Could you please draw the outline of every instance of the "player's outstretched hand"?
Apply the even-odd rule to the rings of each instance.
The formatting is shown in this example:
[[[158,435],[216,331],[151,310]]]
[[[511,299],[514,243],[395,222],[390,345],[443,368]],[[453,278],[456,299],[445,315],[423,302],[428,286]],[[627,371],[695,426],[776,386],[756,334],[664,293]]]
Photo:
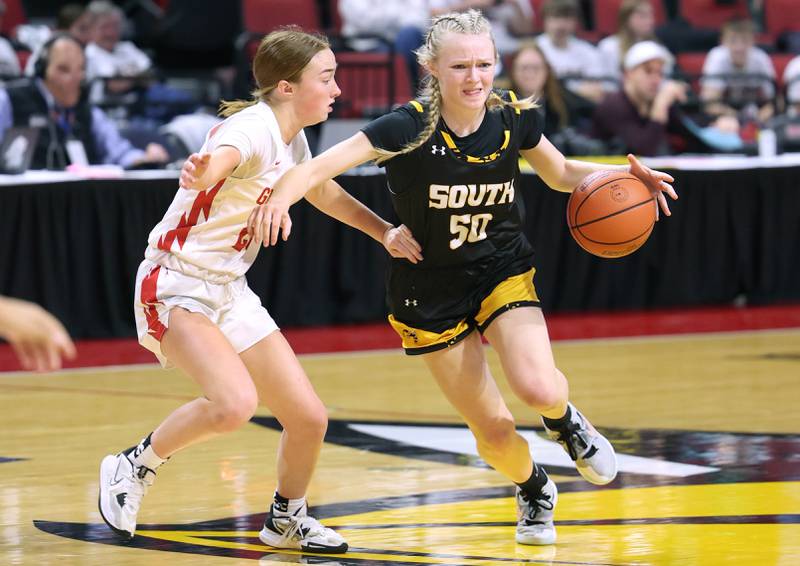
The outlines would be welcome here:
[[[266,247],[277,244],[279,234],[282,234],[282,238],[285,242],[290,235],[292,223],[288,212],[289,204],[278,199],[273,196],[266,203],[253,209],[247,221],[247,232],[250,238]]]
[[[75,346],[62,324],[52,315],[35,303],[7,297],[0,297],[0,336],[11,344],[24,369],[39,371],[53,371],[61,368],[63,358],[73,359],[76,354]]]
[[[383,234],[382,243],[391,256],[397,258],[404,258],[415,264],[422,260],[421,247],[414,238],[410,230],[404,224],[396,227],[391,227]]]
[[[639,178],[656,198],[661,209],[666,216],[670,216],[671,214],[665,194],[669,195],[673,200],[677,200],[678,196],[671,184],[675,180],[669,174],[651,169],[642,164],[634,155],[628,153],[627,157],[630,164],[630,173]],[[656,212],[658,220],[658,208]]]
[[[179,180],[180,186],[188,189],[199,190],[205,189],[205,187],[198,186],[198,181],[207,170],[210,160],[210,153],[193,153],[187,158],[182,167]]]

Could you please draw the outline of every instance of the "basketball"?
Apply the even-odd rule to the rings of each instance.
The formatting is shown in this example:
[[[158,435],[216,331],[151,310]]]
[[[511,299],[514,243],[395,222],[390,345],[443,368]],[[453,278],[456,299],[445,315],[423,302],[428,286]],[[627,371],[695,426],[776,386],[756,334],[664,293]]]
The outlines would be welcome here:
[[[570,195],[567,208],[567,221],[570,232],[577,243],[585,250],[594,255],[605,258],[621,257],[630,254],[642,246],[651,233],[656,220],[657,202],[644,183],[630,173],[619,171],[598,171],[587,176],[581,184]]]

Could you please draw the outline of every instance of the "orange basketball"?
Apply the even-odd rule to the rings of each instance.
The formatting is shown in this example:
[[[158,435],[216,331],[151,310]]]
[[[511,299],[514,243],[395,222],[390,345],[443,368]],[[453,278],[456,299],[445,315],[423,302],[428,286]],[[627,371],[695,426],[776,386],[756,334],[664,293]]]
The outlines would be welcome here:
[[[590,253],[600,257],[609,258],[625,256],[637,250],[647,239],[652,231],[656,218],[656,201],[644,183],[630,173],[618,171],[598,171],[587,176],[570,196],[567,208],[567,220],[569,229],[573,237],[580,246]]]

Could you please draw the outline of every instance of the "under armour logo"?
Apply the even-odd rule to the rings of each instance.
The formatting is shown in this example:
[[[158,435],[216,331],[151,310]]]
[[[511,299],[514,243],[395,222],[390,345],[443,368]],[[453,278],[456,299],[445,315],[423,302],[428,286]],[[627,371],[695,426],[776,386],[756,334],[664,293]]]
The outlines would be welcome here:
[[[441,146],[433,145],[432,148],[432,154],[434,155],[438,155],[442,156],[445,155],[445,146]]]
[[[418,303],[416,299],[405,299],[405,306],[418,306]]]

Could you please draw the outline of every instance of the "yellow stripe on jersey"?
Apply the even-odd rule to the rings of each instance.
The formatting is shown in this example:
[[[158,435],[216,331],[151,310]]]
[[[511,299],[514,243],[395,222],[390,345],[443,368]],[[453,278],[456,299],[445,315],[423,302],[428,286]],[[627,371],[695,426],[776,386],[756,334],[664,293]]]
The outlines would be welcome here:
[[[411,104],[419,113],[423,113],[424,109],[422,105],[422,104],[415,100],[412,100],[408,103]]]
[[[500,156],[501,152],[507,148],[510,142],[510,130],[506,129],[504,132],[504,140],[500,148],[491,154],[481,157],[476,157],[469,155],[463,155],[468,163],[487,163],[495,160]],[[447,132],[440,130],[440,133],[449,149],[458,156],[462,156],[459,149],[456,145],[451,135]]]
[[[518,99],[515,93],[511,90],[509,90],[508,93],[510,98],[512,102],[516,102],[519,100]],[[519,108],[515,108],[515,111],[517,115],[521,115],[521,111]]]

